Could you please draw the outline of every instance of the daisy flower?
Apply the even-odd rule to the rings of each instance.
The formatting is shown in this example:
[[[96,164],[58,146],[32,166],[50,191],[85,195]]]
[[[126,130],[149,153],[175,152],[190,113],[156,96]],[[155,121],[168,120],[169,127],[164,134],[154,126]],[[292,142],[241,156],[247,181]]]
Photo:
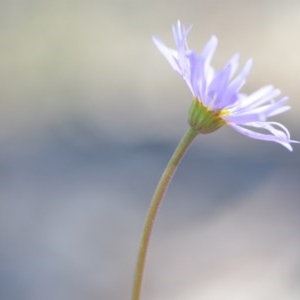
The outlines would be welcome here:
[[[165,57],[171,65],[182,77],[191,91],[193,96],[193,101],[190,109],[189,118],[189,124],[200,133],[210,133],[225,125],[228,125],[238,132],[248,137],[261,140],[277,142],[292,151],[291,143],[297,142],[290,139],[290,135],[288,129],[280,123],[272,121],[268,121],[268,118],[283,113],[291,108],[285,105],[288,99],[287,97],[278,98],[281,94],[280,90],[270,85],[261,88],[249,95],[239,92],[244,84],[252,66],[252,59],[248,60],[240,72],[236,75],[239,62],[239,54],[234,54],[220,71],[215,71],[211,65],[212,58],[217,46],[218,41],[216,36],[212,36],[205,46],[200,54],[188,48],[187,37],[190,31],[191,27],[186,28],[179,20],[173,27],[173,33],[176,47],[175,49],[167,47],[160,39],[154,36],[153,40],[158,49]]]

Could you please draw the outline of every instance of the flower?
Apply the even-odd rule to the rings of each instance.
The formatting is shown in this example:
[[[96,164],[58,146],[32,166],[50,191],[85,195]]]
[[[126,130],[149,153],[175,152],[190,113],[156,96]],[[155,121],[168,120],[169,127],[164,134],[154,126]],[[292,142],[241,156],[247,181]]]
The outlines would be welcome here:
[[[284,96],[278,100],[275,99],[282,93],[271,85],[269,85],[261,88],[251,94],[247,95],[239,92],[244,85],[252,65],[252,60],[249,59],[239,74],[234,77],[238,67],[239,58],[239,54],[234,54],[225,66],[220,70],[216,72],[211,65],[212,58],[217,46],[218,41],[216,36],[212,36],[205,46],[200,54],[190,49],[187,44],[187,37],[190,31],[191,27],[187,28],[179,21],[173,27],[173,33],[176,46],[176,49],[169,48],[158,38],[154,36],[153,41],[159,50],[169,62],[175,71],[179,73],[185,81],[192,93],[194,99],[190,111],[189,118],[189,122],[192,127],[201,133],[208,133],[216,130],[224,125],[228,125],[240,133],[251,138],[262,140],[277,142],[292,151],[291,143],[298,143],[290,139],[290,135],[288,129],[283,125],[277,122],[271,121],[267,121],[268,118],[282,113],[290,109],[290,107],[285,105],[288,98]]]

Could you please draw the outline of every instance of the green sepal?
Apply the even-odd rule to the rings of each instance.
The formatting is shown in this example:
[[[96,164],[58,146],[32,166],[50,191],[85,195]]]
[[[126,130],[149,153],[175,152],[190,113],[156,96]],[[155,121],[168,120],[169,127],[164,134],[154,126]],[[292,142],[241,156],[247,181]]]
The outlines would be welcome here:
[[[189,118],[188,120],[191,127],[198,132],[204,134],[210,133],[215,131],[221,127],[226,124],[226,121],[222,119],[221,115],[225,115],[226,113],[222,111],[213,111],[208,108],[201,103],[198,99],[194,98],[189,111]]]

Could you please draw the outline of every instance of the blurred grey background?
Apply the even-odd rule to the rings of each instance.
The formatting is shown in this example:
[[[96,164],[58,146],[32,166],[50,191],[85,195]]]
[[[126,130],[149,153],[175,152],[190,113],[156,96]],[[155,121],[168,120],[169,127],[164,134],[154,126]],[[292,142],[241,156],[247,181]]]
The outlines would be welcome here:
[[[289,96],[292,110],[277,119],[289,128],[294,139],[299,139],[300,17],[300,2],[289,0],[231,1],[187,0],[164,1],[78,0],[1,0],[0,8],[0,300],[106,300],[129,299],[136,254],[145,214],[156,183],[177,143],[187,128],[186,117],[191,99],[189,90],[153,45],[150,35],[155,34],[172,46],[171,26],[179,18],[188,25],[193,24],[189,42],[191,47],[199,50],[213,33],[219,37],[219,45],[213,64],[220,68],[234,52],[242,53],[242,64],[251,56],[254,60],[254,67],[244,91],[249,92],[270,83],[282,89],[283,94]],[[300,298],[300,253],[299,146],[295,145],[293,154],[277,144],[247,139],[226,127],[214,133],[197,139],[189,151],[176,175],[160,212],[152,239],[143,292],[144,300],[251,300],[295,300]]]

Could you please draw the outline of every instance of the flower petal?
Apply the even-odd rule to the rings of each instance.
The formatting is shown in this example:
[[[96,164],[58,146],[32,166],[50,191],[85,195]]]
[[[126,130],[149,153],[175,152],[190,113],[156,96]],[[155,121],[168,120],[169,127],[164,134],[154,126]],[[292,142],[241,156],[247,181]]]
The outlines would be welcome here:
[[[252,59],[248,59],[244,67],[238,76],[230,83],[230,87],[233,88],[238,91],[243,86],[246,81],[246,77],[247,77],[251,69],[253,64],[253,60]]]
[[[247,114],[235,115],[229,115],[222,118],[230,123],[239,124],[241,124],[240,125],[249,123],[250,122],[264,121],[265,120],[262,116],[261,114],[255,113],[245,113]]]
[[[185,48],[188,49],[187,41],[187,37],[192,27],[193,26],[189,26],[189,27],[187,30],[183,24],[181,24],[180,20],[178,20],[176,26],[175,25],[172,27],[173,31],[173,34],[176,46],[179,47],[183,44]]]
[[[286,111],[290,109],[290,107],[288,106],[282,106],[287,102],[288,98],[289,97],[284,97],[276,102],[268,105],[266,105],[266,108],[264,112],[268,118],[269,117],[272,116],[277,115]]]
[[[285,147],[290,151],[292,151],[293,150],[290,144],[291,143],[298,143],[297,141],[293,141],[289,139],[289,136],[287,136],[281,131],[280,130],[281,134],[278,134],[278,130],[276,131],[276,135],[270,134],[265,134],[253,131],[249,129],[239,126],[235,124],[229,124],[231,127],[240,133],[248,137],[255,139],[269,141],[277,142]],[[274,127],[271,133],[275,133]]]
[[[273,134],[279,137],[286,138],[290,139],[290,134],[288,130],[285,126],[280,123],[276,122],[253,122],[246,125],[257,128],[260,128],[268,130]],[[280,128],[281,130],[276,129],[274,126],[276,126]]]
[[[158,37],[154,36],[152,37],[153,41],[159,50],[164,56],[171,65],[173,69],[179,73],[180,74],[182,74],[181,68],[179,67],[178,58],[178,52],[175,50],[167,47]]]
[[[275,98],[281,94],[279,93],[281,93],[279,89],[275,89],[272,85],[268,85],[268,86],[263,87],[251,94],[246,98],[245,98],[241,104],[241,109],[248,110],[259,106],[267,102],[274,101],[274,97]]]
[[[251,69],[253,64],[252,59],[249,59],[246,63],[243,69],[238,76],[234,78],[228,86],[227,90],[226,91],[222,97],[227,100],[225,104],[224,102],[224,105],[229,106],[234,105],[237,100],[239,99],[238,94],[239,91],[245,83],[248,75]]]
[[[227,94],[226,96],[226,90],[227,92],[229,82],[232,76],[236,70],[238,65],[239,55],[240,54],[235,54],[229,61],[224,68],[217,73],[215,74],[214,78],[209,87],[210,92],[209,92],[207,96],[211,98],[206,101],[208,106],[212,109],[217,109],[215,110],[221,109],[225,106],[227,105],[228,99],[229,99]]]
[[[218,42],[218,41],[217,37],[213,35],[204,47],[201,53],[201,56],[205,61],[207,65],[211,63],[210,62],[216,49]]]

